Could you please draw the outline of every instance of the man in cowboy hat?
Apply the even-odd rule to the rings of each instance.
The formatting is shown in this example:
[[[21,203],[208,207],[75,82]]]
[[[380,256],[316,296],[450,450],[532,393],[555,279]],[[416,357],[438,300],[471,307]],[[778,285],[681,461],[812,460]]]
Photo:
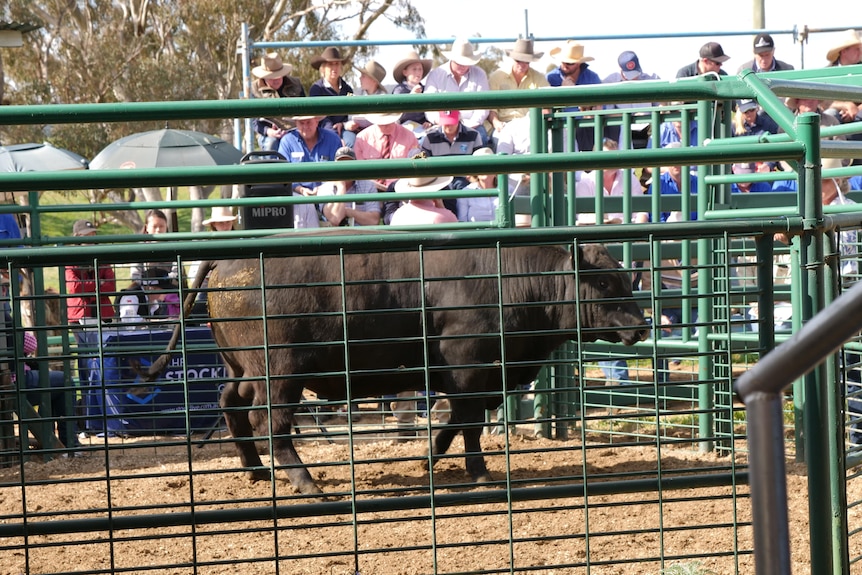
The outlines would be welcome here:
[[[550,86],[544,75],[532,68],[529,64],[539,61],[544,52],[534,52],[533,39],[519,38],[511,49],[505,51],[512,61],[511,65],[497,69],[488,77],[491,90],[536,89]],[[526,116],[530,108],[508,108],[489,111],[488,121],[495,131],[499,132],[506,124],[513,119]]]
[[[722,68],[722,64],[731,58],[724,53],[720,44],[716,42],[708,42],[701,47],[699,53],[699,59],[693,63],[680,69],[677,73],[676,78],[693,77],[709,73],[715,73],[721,75],[726,75],[726,73]]]
[[[251,74],[255,79],[251,87],[253,96],[257,98],[270,97],[305,97],[305,91],[299,79],[290,75],[292,71],[292,65],[283,62],[278,53],[271,52],[262,57],[260,65],[251,69]],[[280,139],[289,127],[276,119],[268,118],[254,118],[252,122],[253,128],[258,135],[258,142],[262,150],[276,150]]]
[[[589,69],[588,62],[593,61],[594,57],[584,56],[584,45],[570,39],[563,46],[558,46],[550,50],[549,55],[558,63],[558,67],[548,73],[546,77],[550,86],[559,87],[569,87],[579,85],[601,84],[601,80],[595,72]],[[582,128],[575,129],[575,134],[578,150],[591,151],[594,146],[594,128]],[[579,111],[580,107],[568,107],[564,111]]]
[[[426,80],[425,93],[448,92],[452,93],[461,92],[473,92],[488,91],[490,88],[487,75],[477,64],[482,58],[475,54],[472,44],[463,39],[458,39],[453,42],[451,50],[442,52],[449,60],[446,64],[432,70]],[[479,132],[483,142],[487,144],[488,134],[483,125],[488,116],[489,110],[467,110],[461,111],[461,121],[467,126]],[[428,119],[436,124],[437,116],[433,113],[427,113]]]
[[[402,159],[411,157],[419,147],[418,141],[413,132],[399,123],[400,114],[396,113],[365,115],[371,124],[357,135],[354,147],[357,158],[361,160]],[[385,190],[396,178],[387,179],[381,178],[376,181],[381,190]]]
[[[296,125],[296,129],[289,132],[282,138],[278,150],[288,161],[293,163],[333,161],[337,150],[342,146],[341,140],[335,132],[322,126],[321,117],[317,116],[294,116],[293,120]],[[302,195],[315,195],[315,189],[321,182],[295,182],[291,184],[293,192]]]
[[[830,67],[853,65],[862,63],[862,40],[855,30],[849,29],[844,32],[840,41],[828,51],[826,56]],[[843,123],[862,120],[861,102],[847,101],[826,102],[826,113],[834,116]],[[857,133],[849,137],[856,140],[861,139]]]
[[[754,37],[753,48],[754,58],[744,63],[739,67],[738,72],[741,72],[746,69],[751,69],[754,73],[786,70],[793,70],[794,68],[791,64],[775,59],[774,54],[775,47],[773,38],[767,33],[759,33]]]
[[[309,90],[309,96],[340,96],[353,95],[353,88],[342,78],[344,62],[347,58],[342,56],[338,48],[329,46],[322,53],[312,58],[310,63],[313,68],[320,71],[321,78],[313,83]],[[334,130],[344,140],[346,144],[352,146],[355,136],[352,132],[344,133],[344,124],[348,119],[347,115],[342,115],[325,116],[321,121],[322,127]]]
[[[598,84],[602,83],[600,77],[589,68],[588,62],[593,61],[594,57],[584,56],[584,45],[569,39],[566,44],[551,49],[549,55],[558,63],[558,67],[548,73],[545,77],[551,87]]]

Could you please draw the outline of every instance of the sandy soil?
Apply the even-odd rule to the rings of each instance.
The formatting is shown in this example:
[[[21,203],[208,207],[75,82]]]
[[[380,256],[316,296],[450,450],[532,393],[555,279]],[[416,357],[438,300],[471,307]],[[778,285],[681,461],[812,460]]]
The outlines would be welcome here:
[[[696,488],[603,494],[602,482],[654,480],[659,459],[655,446],[620,443],[583,446],[580,440],[558,441],[510,434],[508,444],[502,436],[483,436],[488,465],[497,480],[507,479],[504,452],[510,451],[512,487],[547,485],[560,490],[586,482],[597,491],[588,495],[506,503],[478,501],[470,506],[403,509],[392,511],[362,509],[354,516],[347,505],[333,515],[208,523],[203,519],[195,528],[170,526],[29,537],[25,554],[23,539],[0,538],[0,575],[90,572],[113,569],[128,573],[197,574],[270,573],[391,575],[429,573],[502,572],[562,574],[588,573],[601,575],[654,574],[677,562],[691,566],[696,555],[702,566],[720,574],[754,573],[748,486]],[[183,444],[153,446],[151,440],[91,439],[92,451],[81,457],[43,462],[34,458],[21,467],[0,469],[0,523],[18,522],[25,507],[32,522],[102,517],[122,518],[136,515],[196,512],[270,506],[274,500],[286,509],[304,503],[282,476],[274,483],[247,481],[228,442],[212,442],[200,449]],[[427,441],[359,440],[352,455],[347,445],[315,441],[301,442],[300,453],[327,494],[324,503],[350,503],[349,490],[356,490],[356,502],[364,504],[385,498],[428,495],[429,476],[421,464]],[[788,484],[794,574],[809,574],[807,486],[804,467],[789,462]],[[660,461],[664,477],[728,472],[731,458],[663,444]],[[434,466],[434,493],[487,493],[505,485],[469,486],[457,439],[450,458]],[[850,484],[852,499],[862,499],[862,479]],[[23,469],[27,487],[17,486]],[[862,553],[858,540],[850,555]]]

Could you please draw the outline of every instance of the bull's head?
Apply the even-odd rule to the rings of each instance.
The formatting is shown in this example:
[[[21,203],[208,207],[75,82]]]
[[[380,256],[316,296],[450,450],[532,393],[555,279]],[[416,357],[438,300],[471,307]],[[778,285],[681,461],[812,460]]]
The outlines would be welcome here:
[[[589,244],[579,248],[580,259],[578,263],[581,306],[581,325],[590,330],[582,335],[583,340],[590,341],[601,339],[611,342],[621,342],[627,345],[632,345],[646,338],[648,334],[648,326],[640,308],[633,298],[631,275],[623,270],[619,263],[603,245]]]

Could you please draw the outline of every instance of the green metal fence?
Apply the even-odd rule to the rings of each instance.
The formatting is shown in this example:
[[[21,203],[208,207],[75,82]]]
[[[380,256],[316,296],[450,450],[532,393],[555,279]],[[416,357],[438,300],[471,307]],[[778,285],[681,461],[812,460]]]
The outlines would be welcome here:
[[[612,86],[487,95],[481,105],[536,105],[534,154],[519,156],[179,169],[0,175],[0,191],[67,190],[96,187],[187,185],[468,173],[531,173],[531,196],[504,202],[514,211],[529,211],[535,229],[511,228],[511,212],[503,211],[493,230],[464,226],[357,236],[235,234],[168,234],[144,245],[134,236],[101,236],[74,246],[71,238],[33,237],[4,248],[4,267],[11,273],[11,308],[31,307],[40,345],[35,360],[68,371],[77,396],[99,401],[103,412],[81,410],[61,421],[85,432],[79,458],[50,440],[44,400],[37,414],[21,409],[24,397],[5,379],[1,493],[0,554],[15,573],[171,571],[222,573],[251,568],[261,572],[406,573],[587,572],[656,573],[672,564],[699,562],[720,573],[752,573],[754,557],[744,411],[731,392],[734,378],[785,337],[775,320],[775,301],[790,302],[794,330],[832,298],[821,237],[834,226],[859,228],[862,220],[854,211],[819,210],[819,153],[855,157],[855,147],[819,143],[819,125],[809,116],[795,122],[779,112],[777,97],[821,90],[832,95],[857,95],[827,70],[824,80],[804,72],[805,84],[786,76]],[[648,279],[634,295],[656,324],[665,309],[680,308],[680,324],[632,347],[575,341],[549,359],[534,387],[512,391],[501,411],[488,413],[483,445],[496,482],[477,488],[464,473],[459,448],[440,458],[431,475],[422,471],[430,435],[441,425],[432,416],[415,419],[418,440],[394,441],[398,428],[379,397],[359,398],[340,413],[343,402],[307,397],[297,418],[302,454],[329,497],[322,501],[297,494],[285,481],[247,483],[228,437],[216,420],[207,429],[192,418],[218,415],[215,406],[191,400],[194,376],[158,384],[160,394],[176,391],[180,400],[169,412],[108,412],[106,405],[115,394],[145,407],[156,389],[132,375],[115,382],[76,380],[89,369],[104,372],[111,362],[154,356],[161,343],[141,340],[116,349],[110,324],[90,326],[91,345],[74,345],[66,320],[48,320],[44,308],[68,296],[22,291],[17,279],[22,268],[40,274],[80,263],[119,265],[144,260],[187,262],[200,259],[330,256],[372,251],[403,257],[424,251],[538,244],[605,244],[628,271]],[[823,428],[852,424],[851,416],[817,410],[811,396],[844,394],[838,376],[818,373],[794,386],[787,398],[786,450],[807,466],[811,547],[793,550],[792,564],[822,573],[849,573],[862,548],[850,501],[862,499],[851,450],[846,469],[829,440]],[[469,95],[430,95],[424,100],[399,97],[294,101],[209,102],[0,108],[3,123],[239,116],[342,111],[363,112],[476,105]],[[645,120],[654,128],[667,118],[699,122],[699,145],[685,148],[581,152],[558,152],[576,129],[620,121],[609,112],[541,114],[538,108],[656,100],[698,100],[697,104],[625,113],[623,123]],[[575,171],[670,166],[696,166],[703,189],[676,197],[575,198]],[[796,162],[802,168],[799,194],[764,194],[763,201],[727,194],[728,163],[752,159]],[[731,142],[721,139],[728,101],[756,95],[767,110],[781,118],[790,136]],[[670,210],[699,214],[695,222],[602,225],[602,213],[645,211],[654,218]],[[613,358],[628,359],[631,382],[607,387],[597,362]],[[25,210],[35,223],[55,211],[92,211],[94,206],[43,206],[36,191]],[[213,342],[182,342],[183,367],[217,368],[215,363],[192,364],[192,355],[218,351]],[[171,203],[176,208],[261,204],[258,198]],[[772,261],[785,254],[793,273],[790,284],[776,285]],[[772,233],[801,233],[789,249],[773,244]],[[571,226],[580,212],[598,212],[598,226]],[[16,343],[7,362],[21,379],[21,349]],[[679,288],[662,287],[662,274],[680,272]],[[148,421],[151,431],[130,433],[121,423]],[[286,469],[265,456],[265,469],[281,478]],[[158,423],[169,418],[182,421],[171,436]],[[314,202],[306,198],[266,198],[270,204]],[[11,332],[17,339],[24,327],[17,312]],[[273,438],[264,433],[259,448],[271,453]],[[128,209],[165,207],[165,203],[121,206]],[[200,321],[181,320],[186,330],[200,329]],[[42,443],[31,447],[29,431]]]

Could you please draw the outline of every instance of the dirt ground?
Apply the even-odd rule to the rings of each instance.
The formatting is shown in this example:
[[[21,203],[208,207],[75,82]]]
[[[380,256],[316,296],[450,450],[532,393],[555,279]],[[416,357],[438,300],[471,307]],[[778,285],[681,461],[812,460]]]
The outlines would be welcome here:
[[[735,490],[719,487],[605,494],[599,489],[588,495],[506,503],[477,501],[468,507],[409,508],[397,511],[365,510],[353,517],[348,507],[339,514],[307,518],[284,517],[210,524],[203,519],[194,528],[171,526],[98,532],[31,536],[25,544],[22,539],[0,537],[0,575],[107,572],[176,574],[258,574],[407,575],[431,573],[463,573],[481,570],[522,573],[618,575],[655,574],[674,564],[693,566],[695,561],[718,574],[754,573],[748,487],[740,486]],[[226,442],[188,448],[181,439],[170,445],[153,446],[150,440],[91,439],[92,451],[81,457],[43,462],[34,459],[23,465],[27,487],[19,487],[21,467],[0,469],[0,523],[19,523],[23,505],[32,523],[106,516],[109,500],[113,519],[144,514],[199,513],[271,505],[273,499],[286,509],[303,502],[282,475],[276,482],[249,482],[239,469],[232,445]],[[585,472],[593,489],[609,479],[627,482],[655,479],[658,458],[655,445],[582,445],[581,440],[558,441],[510,434],[508,444],[502,436],[483,436],[483,443],[494,479],[506,480],[504,452],[510,452],[512,487],[546,485],[559,489],[583,483]],[[323,502],[348,502],[352,483],[360,503],[393,496],[404,497],[428,494],[429,477],[421,463],[427,440],[360,439],[352,455],[354,466],[332,463],[349,461],[351,454],[347,445],[305,440],[299,452],[328,496]],[[804,466],[788,463],[788,489],[794,574],[808,574],[808,507]],[[728,471],[729,458],[663,444],[660,461],[664,476]],[[432,480],[438,495],[465,491],[476,495],[502,486],[469,486],[458,439],[452,457],[436,464]],[[862,499],[862,479],[851,483],[851,499]],[[861,511],[850,509],[858,526]],[[850,556],[862,553],[858,540]],[[734,518],[743,526],[733,529]]]

